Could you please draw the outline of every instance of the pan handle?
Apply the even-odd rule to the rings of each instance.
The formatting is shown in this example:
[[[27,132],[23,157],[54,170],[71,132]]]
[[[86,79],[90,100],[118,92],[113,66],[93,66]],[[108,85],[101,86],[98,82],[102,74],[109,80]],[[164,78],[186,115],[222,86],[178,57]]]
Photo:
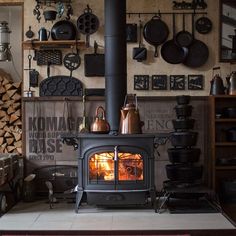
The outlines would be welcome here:
[[[158,46],[156,44],[155,47],[154,57],[158,57]]]

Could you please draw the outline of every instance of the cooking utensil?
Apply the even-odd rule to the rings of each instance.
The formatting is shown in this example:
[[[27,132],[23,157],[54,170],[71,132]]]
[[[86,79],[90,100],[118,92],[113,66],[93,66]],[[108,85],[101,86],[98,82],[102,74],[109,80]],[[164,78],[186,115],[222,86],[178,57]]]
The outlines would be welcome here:
[[[81,125],[79,127],[79,132],[81,133],[85,133],[89,132],[89,127],[88,129],[86,118],[87,120],[86,115],[86,106],[85,108],[86,97],[87,96],[83,95],[83,100],[82,98],[83,106],[83,119]]]
[[[172,123],[175,130],[186,130],[193,129],[195,121],[194,119],[175,119],[177,120],[172,120]]]
[[[201,150],[198,148],[193,148],[189,149],[183,148],[170,148],[167,150],[169,159],[171,163],[189,163],[198,162],[200,156]]]
[[[137,62],[142,62],[142,61],[147,59],[147,50],[144,46],[143,48],[142,41],[142,34],[143,26],[141,21],[140,20],[139,27],[139,47],[137,47],[133,48],[133,59],[139,61]]]
[[[53,40],[75,40],[76,38],[76,27],[71,21],[67,20],[59,20],[61,21],[56,22],[53,26],[51,30],[51,36]]]
[[[82,15],[78,17],[77,22],[77,27],[79,32],[85,35],[86,35],[86,47],[89,47],[89,41],[90,35],[94,33],[98,30],[99,26],[99,21],[97,16],[92,13],[92,9],[91,9],[88,4],[87,7]]]
[[[98,45],[96,41],[94,43],[94,53],[92,54],[85,54],[84,57],[84,70],[85,76],[89,77],[96,76],[104,76],[105,74],[105,55],[97,52],[98,48]]]
[[[126,95],[125,98],[124,105],[121,110],[120,129],[120,133],[123,134],[133,134],[142,133],[142,129],[141,128],[143,124],[140,120],[139,112],[138,107],[137,100],[137,96],[134,94]],[[128,97],[133,99],[134,101],[131,101],[129,104],[128,101]],[[133,102],[135,101],[135,105]]]
[[[54,21],[55,20],[57,15],[57,11],[56,10],[52,10],[48,9],[49,10],[44,10],[44,13],[43,11],[44,18],[46,22],[49,21]]]
[[[37,65],[40,66],[44,65],[48,65],[48,61],[49,63],[50,61],[51,65],[61,65],[62,63],[62,54],[61,50],[57,50],[53,49],[54,50],[35,50],[35,54],[34,59],[35,60],[37,61]]]
[[[178,105],[174,107],[174,109],[176,113],[176,115],[178,119],[181,118],[185,118],[191,116],[193,107],[190,105]]]
[[[230,95],[236,95],[236,71],[233,71],[230,75],[229,77],[226,77],[227,85],[227,93]]]
[[[169,34],[169,30],[168,27],[165,22],[161,20],[161,18],[160,14],[157,16],[155,16],[144,25],[143,34],[144,38],[147,42],[155,47],[155,51],[154,56],[157,57],[158,57],[158,46],[164,43],[167,39]]]
[[[226,140],[229,142],[236,142],[236,127],[233,127],[226,130]]]
[[[47,41],[49,39],[50,35],[50,31],[49,31],[43,27],[42,26],[38,32],[38,35],[39,41]]]
[[[194,146],[196,145],[198,133],[196,132],[184,131],[186,132],[172,132],[170,137],[171,145],[177,147],[189,147]]]
[[[197,166],[181,164],[170,164],[166,165],[166,170],[167,178],[174,181],[192,182],[202,177],[202,173],[203,169],[202,166]]]
[[[34,37],[34,33],[31,29],[31,26],[29,26],[29,28],[27,32],[25,33],[26,37],[31,39],[32,38]]]
[[[210,32],[212,29],[212,21],[207,17],[200,17],[195,23],[195,27],[198,33],[202,34],[206,34]]]
[[[192,41],[193,41],[193,37],[191,33],[185,30],[185,15],[183,12],[183,27],[182,31],[178,32],[175,37],[176,43],[181,47],[189,47],[187,46],[191,45]]]
[[[175,36],[176,36],[175,31],[175,15],[173,12],[173,38],[164,43],[161,48],[161,55],[163,59],[167,62],[171,64],[178,64],[183,62],[188,54],[188,49],[185,47],[181,47],[176,43]]]
[[[222,78],[221,79],[220,74],[215,74],[216,69],[217,70],[220,70],[220,67],[214,67],[212,71],[212,75],[213,77],[211,81],[210,80],[211,85],[210,90],[210,95],[216,95],[225,94],[225,89]]]
[[[126,41],[130,43],[136,43],[137,41],[137,24],[133,23],[130,23],[126,24]]]
[[[191,44],[188,48],[188,54],[185,59],[183,63],[185,65],[192,68],[196,68],[201,66],[205,64],[207,62],[209,55],[209,50],[206,44],[203,42],[195,38],[194,21],[194,14],[192,14],[192,34],[193,40]]]
[[[105,111],[103,107],[102,106],[98,106],[100,107],[97,107],[96,112],[95,120],[91,125],[90,130],[92,133],[96,133],[101,134],[109,133],[110,129],[109,123],[106,121],[105,116]]]

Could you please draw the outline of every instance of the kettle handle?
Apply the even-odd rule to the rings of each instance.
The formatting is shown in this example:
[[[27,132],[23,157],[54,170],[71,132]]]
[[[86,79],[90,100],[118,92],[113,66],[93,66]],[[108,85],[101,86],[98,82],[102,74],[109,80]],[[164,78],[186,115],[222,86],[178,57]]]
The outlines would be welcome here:
[[[102,106],[98,106],[100,107],[97,107],[96,112],[96,116],[97,118],[99,114],[99,110],[103,111],[102,112],[102,119],[105,119],[105,111],[103,107]]]
[[[132,96],[135,100],[135,110],[139,109],[138,108],[137,102],[137,98],[136,94],[128,94],[125,96],[124,105],[123,107],[125,107],[127,103],[128,96]]]
[[[219,75],[221,78],[221,69],[218,65],[218,67],[213,67],[212,70],[212,79],[214,77],[216,69],[217,70],[219,70]]]

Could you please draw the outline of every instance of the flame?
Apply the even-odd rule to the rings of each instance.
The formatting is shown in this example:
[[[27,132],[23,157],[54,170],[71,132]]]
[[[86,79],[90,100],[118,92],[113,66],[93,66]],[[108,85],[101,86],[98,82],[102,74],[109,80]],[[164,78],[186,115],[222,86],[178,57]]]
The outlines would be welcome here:
[[[92,155],[89,162],[89,174],[90,180],[100,180],[111,181],[115,180],[115,170],[114,153],[112,152],[104,152],[100,153],[97,153]],[[119,152],[118,155],[118,180],[122,181],[133,180],[143,180],[143,160],[141,155],[139,154],[127,153],[123,153]]]

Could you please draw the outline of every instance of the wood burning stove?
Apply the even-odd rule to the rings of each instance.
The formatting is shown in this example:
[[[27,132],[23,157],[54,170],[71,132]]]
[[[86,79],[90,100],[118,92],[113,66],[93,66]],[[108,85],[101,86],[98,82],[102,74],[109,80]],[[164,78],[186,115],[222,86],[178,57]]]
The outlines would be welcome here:
[[[71,145],[78,149],[78,181],[76,203],[76,211],[78,211],[83,195],[86,196],[87,202],[88,204],[92,204],[106,206],[118,206],[141,205],[147,204],[150,197],[151,203],[156,211],[156,191],[154,183],[154,144],[155,136],[148,134],[122,135],[96,134],[80,134],[75,136],[66,136],[62,137],[65,143]]]

